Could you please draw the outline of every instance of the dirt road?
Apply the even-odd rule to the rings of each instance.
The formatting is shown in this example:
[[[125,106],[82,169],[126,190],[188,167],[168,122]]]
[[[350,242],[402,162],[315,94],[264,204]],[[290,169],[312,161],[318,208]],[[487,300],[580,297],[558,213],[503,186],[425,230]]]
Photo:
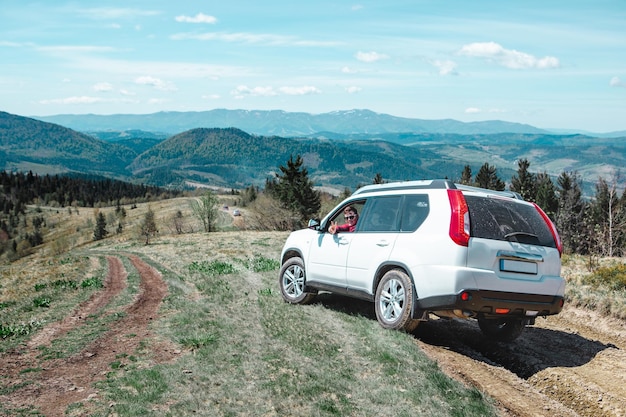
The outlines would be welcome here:
[[[125,316],[112,328],[78,354],[66,359],[39,360],[39,349],[49,344],[56,338],[83,324],[89,315],[107,307],[108,303],[126,286],[127,271],[118,257],[108,257],[108,274],[104,283],[104,289],[79,306],[67,317],[58,323],[53,323],[45,328],[32,339],[24,350],[15,352],[7,357],[3,358],[3,374],[11,377],[13,390],[7,395],[0,395],[0,401],[14,409],[26,409],[33,405],[46,417],[63,416],[68,405],[74,402],[88,399],[98,395],[93,383],[104,379],[107,371],[119,352],[133,352],[143,340],[152,337],[147,326],[155,318],[163,298],[167,293],[167,286],[157,271],[135,256],[130,256],[131,261],[141,276],[140,292],[133,302],[125,308]],[[154,358],[156,362],[166,361],[173,356],[172,349],[157,349],[159,357]],[[34,374],[26,371],[38,366],[43,370],[32,380]]]
[[[520,338],[510,344],[496,344],[488,342],[482,337],[475,322],[459,320],[434,320],[420,325],[414,333],[417,345],[452,377],[477,387],[495,400],[503,417],[626,416],[626,328],[624,322],[601,317],[592,312],[566,307],[560,315],[546,319],[538,319],[536,325],[526,329]],[[14,391],[0,396],[0,401],[15,408],[33,405],[47,416],[62,416],[68,404],[98,395],[93,383],[102,380],[117,352],[131,352],[144,340],[151,337],[148,325],[155,317],[167,289],[158,272],[135,256],[129,257],[142,278],[139,296],[125,308],[125,317],[113,328],[77,355],[67,359],[49,360],[39,364],[38,349],[84,322],[87,316],[107,307],[107,303],[125,287],[127,273],[118,257],[109,257],[105,288],[79,307],[63,320],[44,329],[23,349],[3,358],[3,371],[13,382]],[[177,353],[172,346],[159,346],[154,353],[155,363],[172,359]],[[25,371],[39,365],[43,370],[33,383],[24,384]],[[124,337],[131,334],[137,337]]]
[[[415,332],[417,344],[451,376],[478,387],[496,400],[504,416],[530,417],[547,416],[626,416],[626,328],[624,322],[601,317],[592,312],[567,307],[560,315],[537,320],[537,324],[527,328],[520,338],[510,344],[493,344],[481,337],[476,323],[462,320],[435,320],[421,325]]]

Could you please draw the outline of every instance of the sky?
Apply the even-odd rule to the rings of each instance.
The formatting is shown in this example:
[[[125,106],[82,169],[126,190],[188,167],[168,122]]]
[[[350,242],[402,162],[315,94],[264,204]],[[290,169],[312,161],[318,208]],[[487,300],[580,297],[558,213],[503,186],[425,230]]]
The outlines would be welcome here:
[[[215,109],[276,110],[318,114],[341,110],[362,109],[402,117],[425,119],[453,119],[465,122],[499,120],[528,124],[541,128],[556,128],[602,133],[626,130],[626,0],[472,0],[390,0],[380,1],[306,0],[183,0],[81,0],[0,0],[0,111],[25,116],[43,116],[63,114],[147,114],[162,111],[203,111]]]

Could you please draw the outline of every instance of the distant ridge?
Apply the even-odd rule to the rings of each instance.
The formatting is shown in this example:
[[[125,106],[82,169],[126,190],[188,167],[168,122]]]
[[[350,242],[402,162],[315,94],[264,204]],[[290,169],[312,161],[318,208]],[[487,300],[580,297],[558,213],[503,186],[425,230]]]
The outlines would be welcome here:
[[[171,135],[153,126],[142,129],[99,130],[92,127],[81,132],[56,124],[0,111],[0,169],[44,174],[77,173],[96,175],[138,183],[176,188],[194,187],[200,184],[230,188],[243,188],[253,185],[262,187],[268,178],[273,177],[280,164],[284,164],[292,155],[301,155],[315,184],[339,191],[371,182],[379,174],[387,181],[430,178],[458,178],[467,165],[475,172],[486,162],[496,167],[501,178],[508,181],[515,173],[519,159],[528,159],[533,172],[546,173],[554,178],[567,171],[580,173],[587,195],[593,194],[596,180],[601,177],[610,179],[626,166],[626,137],[604,138],[578,134],[512,133],[470,134],[409,132],[404,124],[401,132],[367,133],[336,133],[329,129],[351,131],[358,118],[368,127],[367,120],[398,119],[406,124],[414,121],[365,111],[339,112],[319,116],[334,118],[336,124],[314,134],[297,136],[250,133],[238,128],[195,128]],[[259,112],[253,118],[267,121],[273,118],[273,112]],[[285,120],[301,115],[303,127],[310,114],[289,114]],[[155,125],[159,120],[159,114],[154,114]],[[451,120],[438,123],[459,123]],[[239,113],[227,112],[231,116]],[[475,127],[481,124],[467,124]]]
[[[340,111],[318,114],[277,110],[237,110],[215,109],[201,112],[162,112],[138,115],[129,114],[99,115],[92,114],[78,115],[30,116],[36,119],[61,125],[82,132],[112,130],[116,131],[139,130],[175,134],[196,128],[226,128],[235,127],[255,135],[274,135],[286,137],[313,136],[319,132],[330,132],[343,135],[364,133],[368,134],[405,132],[420,133],[459,134],[465,135],[478,134],[512,133],[525,134],[546,134],[550,132],[529,125],[496,120],[466,123],[451,119],[427,120],[398,117],[362,109]]]

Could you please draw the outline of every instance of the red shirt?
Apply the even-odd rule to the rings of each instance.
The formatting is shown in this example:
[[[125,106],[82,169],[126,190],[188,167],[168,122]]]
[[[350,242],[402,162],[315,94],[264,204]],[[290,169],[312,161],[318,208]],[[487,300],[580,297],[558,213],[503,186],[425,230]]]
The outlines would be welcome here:
[[[351,225],[347,223],[345,224],[336,226],[336,232],[354,232],[354,231],[356,227],[356,223],[352,225]]]

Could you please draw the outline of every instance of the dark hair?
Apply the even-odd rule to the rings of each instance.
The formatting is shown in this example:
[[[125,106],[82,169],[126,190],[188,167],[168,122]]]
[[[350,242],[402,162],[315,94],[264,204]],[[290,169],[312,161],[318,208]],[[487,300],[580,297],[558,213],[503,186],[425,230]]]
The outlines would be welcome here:
[[[348,205],[343,209],[344,213],[346,211],[351,211],[358,215],[358,211],[357,210],[354,206],[350,205]]]

